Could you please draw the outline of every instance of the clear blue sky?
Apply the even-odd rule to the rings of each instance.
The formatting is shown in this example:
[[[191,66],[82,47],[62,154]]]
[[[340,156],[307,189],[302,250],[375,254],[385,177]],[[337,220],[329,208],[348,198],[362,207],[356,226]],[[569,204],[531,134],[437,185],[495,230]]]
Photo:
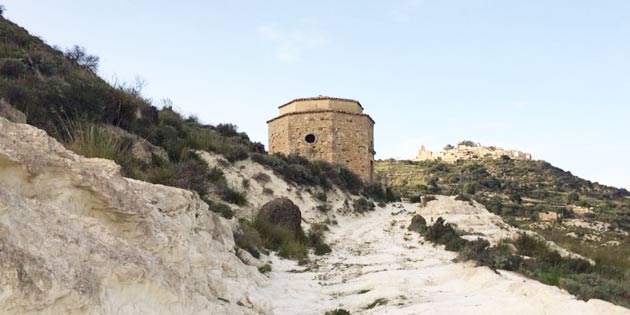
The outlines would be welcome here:
[[[49,43],[63,47],[79,44],[101,58],[100,75],[107,79],[132,82],[136,75],[146,79],[145,95],[154,99],[170,98],[181,111],[194,114],[207,123],[234,122],[254,140],[267,143],[266,120],[277,115],[277,106],[297,97],[324,95],[358,99],[375,121],[377,158],[411,158],[422,143],[435,150],[463,139],[525,151],[590,180],[630,188],[630,0],[579,0],[483,1],[479,0],[305,1],[154,1],[142,0],[80,1],[58,0],[53,1],[5,0],[6,16]]]

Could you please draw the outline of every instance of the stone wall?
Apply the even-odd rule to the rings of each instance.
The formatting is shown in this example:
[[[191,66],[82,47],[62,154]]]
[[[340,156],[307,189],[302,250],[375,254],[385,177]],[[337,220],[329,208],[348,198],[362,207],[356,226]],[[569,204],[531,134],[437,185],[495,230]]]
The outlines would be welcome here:
[[[331,102],[323,102],[319,105],[309,99],[304,106],[292,104],[294,112],[281,111],[285,106],[280,111],[285,113],[268,122],[269,128],[269,153],[297,154],[313,160],[322,160],[334,163],[338,163],[346,166],[367,181],[373,181],[373,159],[374,155],[373,142],[373,127],[374,123],[370,117],[362,113],[362,109],[358,103],[350,104],[343,104]],[[352,111],[337,110],[349,107]]]

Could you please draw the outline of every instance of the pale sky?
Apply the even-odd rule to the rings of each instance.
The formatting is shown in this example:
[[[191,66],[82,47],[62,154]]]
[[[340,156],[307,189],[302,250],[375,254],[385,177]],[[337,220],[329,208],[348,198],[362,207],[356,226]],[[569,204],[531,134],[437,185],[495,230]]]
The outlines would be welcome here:
[[[519,1],[500,0],[284,1],[267,0],[255,1],[152,1],[144,0],[90,1],[0,0],[6,8],[5,16],[51,44],[64,48],[77,44],[101,58],[99,74],[106,79],[131,82],[138,75],[148,82],[143,94],[157,101],[169,97],[178,109],[209,123],[234,122],[254,140],[267,144],[267,120],[277,115],[277,107],[293,98],[323,95],[356,99],[375,120],[375,146],[378,158],[411,159],[422,144],[433,150],[466,138],[484,144],[522,150],[582,177],[609,185],[630,187],[630,0],[541,0]]]

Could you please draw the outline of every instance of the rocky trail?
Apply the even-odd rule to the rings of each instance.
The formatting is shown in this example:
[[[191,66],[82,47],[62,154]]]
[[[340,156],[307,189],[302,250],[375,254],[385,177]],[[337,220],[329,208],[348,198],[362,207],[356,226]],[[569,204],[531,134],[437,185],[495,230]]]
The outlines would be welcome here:
[[[564,314],[630,314],[628,310],[602,301],[594,300],[587,302],[577,300],[571,295],[555,287],[545,285],[511,272],[502,271],[498,274],[485,267],[476,267],[471,263],[453,263],[456,254],[424,242],[418,234],[406,230],[412,215],[416,213],[417,205],[407,204],[394,204],[363,216],[339,218],[339,224],[332,227],[328,238],[333,244],[333,254],[316,259],[316,267],[303,267],[289,261],[273,258],[273,268],[268,285],[260,293],[270,298],[275,314],[322,314],[333,309],[345,309],[354,314]],[[451,202],[445,197],[431,207],[420,210],[424,215]],[[489,223],[484,227],[492,231],[491,220],[484,220]],[[470,213],[474,217],[484,222],[483,216]],[[478,222],[474,225],[480,229],[483,225]]]

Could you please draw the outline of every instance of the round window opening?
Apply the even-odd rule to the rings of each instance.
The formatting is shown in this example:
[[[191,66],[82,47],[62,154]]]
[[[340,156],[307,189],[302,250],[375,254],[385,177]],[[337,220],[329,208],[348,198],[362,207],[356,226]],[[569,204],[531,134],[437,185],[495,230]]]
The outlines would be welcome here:
[[[311,143],[311,144],[315,142],[316,140],[316,138],[314,134],[309,134],[305,136],[305,140],[307,143]]]

